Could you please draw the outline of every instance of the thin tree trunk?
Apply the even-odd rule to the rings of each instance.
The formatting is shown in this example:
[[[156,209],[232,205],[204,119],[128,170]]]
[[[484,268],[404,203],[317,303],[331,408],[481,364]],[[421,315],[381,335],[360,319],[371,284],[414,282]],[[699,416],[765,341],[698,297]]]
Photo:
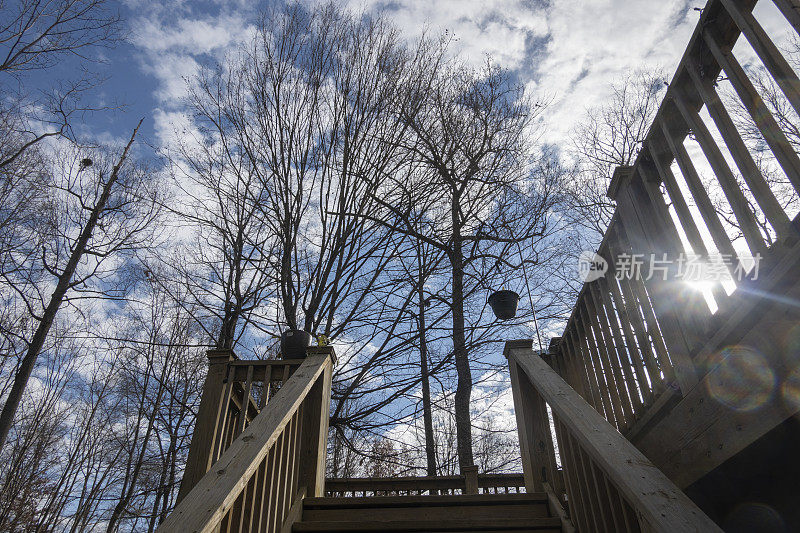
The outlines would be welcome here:
[[[424,292],[424,278],[421,274],[418,286],[419,308],[418,321],[419,337],[423,411],[423,416],[425,439],[425,446],[427,461],[427,467],[426,471],[428,476],[437,476],[436,455],[433,427],[428,362],[428,353],[426,337],[425,305]],[[422,267],[420,257],[420,271]]]
[[[4,446],[27,384],[39,354],[42,349],[58,311],[71,284],[73,276],[84,253],[102,212],[104,210],[118,176],[119,171],[135,138],[142,121],[140,121],[133,133],[120,158],[114,167],[97,203],[93,208],[85,226],[82,230],[65,267],[58,279],[55,289],[39,323],[20,366],[15,376],[13,385],[0,415],[0,450]]]
[[[451,209],[451,216],[453,228],[453,246],[450,259],[452,266],[452,311],[454,356],[457,375],[457,384],[455,396],[455,415],[458,459],[460,468],[474,465],[472,447],[471,422],[470,415],[470,401],[472,386],[471,372],[466,345],[463,283],[464,279],[462,240],[460,230],[459,205],[460,199],[456,185],[454,184]]]

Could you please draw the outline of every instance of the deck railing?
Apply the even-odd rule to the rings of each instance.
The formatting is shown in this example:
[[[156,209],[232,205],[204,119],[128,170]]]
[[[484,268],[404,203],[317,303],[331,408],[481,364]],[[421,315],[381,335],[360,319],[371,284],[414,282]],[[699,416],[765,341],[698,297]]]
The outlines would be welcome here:
[[[523,474],[477,474],[477,468],[470,470],[462,476],[411,477],[361,478],[330,478],[326,480],[326,495],[333,497],[398,496],[407,495],[505,494],[526,492]]]
[[[529,492],[544,491],[552,493],[559,504],[567,509],[572,523],[578,531],[638,532],[647,531],[670,533],[722,531],[656,467],[568,385],[531,347],[530,341],[507,342],[505,352],[509,362],[526,487]]]
[[[186,491],[178,505],[157,531],[162,532],[260,531],[275,532],[288,528],[299,516],[304,495],[322,496],[324,492],[325,459],[332,370],[335,357],[331,348],[310,348],[307,359],[270,362],[236,361],[228,354],[211,354],[227,358],[226,362],[214,361],[208,378],[200,410],[219,413],[210,419],[216,421],[195,450],[195,458],[207,452],[210,469]],[[270,391],[274,383],[270,375],[277,370],[281,383],[276,393]],[[217,377],[228,376],[221,388],[216,385]],[[261,391],[253,397],[254,384],[261,381]],[[231,405],[231,398],[239,397],[238,409]],[[201,437],[199,424],[192,445]],[[240,394],[236,393],[239,383],[243,383]],[[220,448],[218,459],[212,459]]]
[[[742,325],[759,302],[756,296],[770,290],[797,260],[798,228],[782,205],[800,192],[800,157],[732,50],[742,34],[776,84],[776,98],[783,98],[788,112],[800,111],[800,79],[752,13],[756,0],[709,0],[691,40],[633,166],[616,169],[607,194],[616,201],[616,212],[597,252],[608,264],[608,271],[600,278],[584,284],[557,348],[561,357],[562,377],[614,427],[631,435],[639,431],[652,416],[695,388],[709,368],[707,357],[743,335],[724,335],[747,326]],[[727,80],[744,113],[748,114],[774,158],[774,171],[785,176],[783,188],[778,190],[774,180],[768,182],[739,132],[717,86],[721,80]],[[706,267],[714,256],[730,259],[722,263],[730,274],[727,291],[721,283],[709,283],[705,294],[689,284],[679,282],[680,255],[695,254]],[[796,32],[800,27],[800,4],[795,0],[773,0]],[[635,270],[637,257],[648,262],[638,274]],[[759,258],[758,269],[748,263],[748,257]],[[769,351],[769,346],[755,346],[759,351]],[[738,288],[729,295],[732,283]]]
[[[210,350],[207,355],[209,360],[209,367],[202,395],[185,471],[178,497],[178,502],[191,490],[236,438],[264,407],[302,363],[303,359],[283,360],[238,360],[233,350]]]

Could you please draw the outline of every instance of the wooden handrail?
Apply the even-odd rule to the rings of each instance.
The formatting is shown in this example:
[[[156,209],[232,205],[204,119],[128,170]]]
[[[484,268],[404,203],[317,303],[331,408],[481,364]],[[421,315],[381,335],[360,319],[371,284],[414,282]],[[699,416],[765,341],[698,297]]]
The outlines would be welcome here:
[[[505,354],[509,362],[526,482],[529,492],[553,479],[547,448],[556,445],[565,473],[565,490],[573,522],[580,531],[612,530],[617,531],[654,531],[668,533],[721,531],[717,525],[709,518],[654,465],[599,414],[537,354],[531,349],[529,341],[514,341],[506,344]],[[556,434],[553,438],[544,404],[551,409]]]
[[[800,159],[772,106],[765,102],[751,71],[738,58],[737,41],[746,40],[775,84],[774,93],[789,109],[800,110],[800,79],[753,11],[759,0],[708,0],[633,165],[615,168],[607,193],[617,207],[596,253],[608,263],[608,273],[583,285],[556,349],[560,360],[559,373],[600,415],[638,444],[683,400],[697,403],[709,371],[709,357],[749,336],[746,343],[760,353],[769,353],[775,337],[788,328],[757,323],[755,309],[764,304],[764,295],[781,282],[783,292],[796,283],[798,277],[781,274],[783,264],[796,271],[799,218],[783,207],[789,197],[800,195]],[[689,253],[707,265],[717,253],[727,256],[727,268],[737,289],[731,294],[716,280],[706,295],[680,279],[678,265]],[[749,117],[774,158],[775,168],[791,188],[779,191],[755,162],[749,144],[741,135],[727,97]],[[707,449],[699,446],[690,463],[704,462],[708,467],[696,468],[680,482],[688,484],[728,459],[737,447],[715,445]],[[668,264],[661,263],[658,270],[629,276],[617,275],[637,259],[663,261],[665,253]],[[735,439],[742,447],[770,429],[765,426],[746,435],[722,428],[714,439]],[[797,1],[772,0],[797,32]],[[772,426],[790,415],[778,401],[770,406]],[[757,280],[755,268],[743,275],[744,255],[760,257]],[[729,81],[732,91],[726,96],[716,87],[719,75]],[[657,430],[646,448],[659,448]],[[712,296],[717,309],[712,314],[705,297]],[[679,456],[683,450],[670,448],[667,455]],[[722,426],[748,425],[728,422]]]
[[[263,409],[236,438],[209,470],[178,504],[164,523],[158,528],[158,532],[211,532],[223,524],[228,531],[280,531],[304,494],[321,497],[324,493],[325,450],[329,408],[331,379],[334,356],[330,348],[309,349],[309,355]]]
[[[302,363],[303,359],[255,360],[239,360],[231,349],[208,351],[209,364],[186,466],[177,499],[179,503],[183,498],[209,470],[211,466],[275,394],[283,382],[289,379]],[[326,353],[331,349],[312,347],[312,353]]]
[[[434,493],[445,494],[467,493],[466,476],[454,476],[390,477],[350,478],[330,478],[326,480],[326,492],[327,496],[362,495],[390,495]],[[488,493],[497,492],[509,493],[514,492],[524,492],[525,484],[523,474],[519,473],[500,473],[496,474],[477,474],[477,480],[478,492]]]

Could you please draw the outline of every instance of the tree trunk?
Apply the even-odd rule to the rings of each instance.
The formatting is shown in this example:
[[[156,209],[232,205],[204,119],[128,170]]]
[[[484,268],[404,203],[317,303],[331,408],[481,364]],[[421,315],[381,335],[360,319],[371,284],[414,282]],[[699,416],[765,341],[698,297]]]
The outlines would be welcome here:
[[[451,217],[453,228],[453,246],[450,259],[452,267],[452,304],[453,344],[455,364],[457,375],[457,384],[455,396],[455,416],[458,458],[460,469],[474,464],[472,445],[470,409],[470,401],[472,385],[471,371],[466,346],[463,286],[464,276],[462,242],[460,230],[459,204],[460,199],[456,185],[453,189],[451,211]]]
[[[38,356],[43,347],[61,304],[70,286],[72,278],[83,255],[101,214],[104,209],[117,179],[119,170],[124,162],[141,124],[141,120],[133,133],[120,158],[114,167],[97,203],[93,208],[87,221],[78,238],[65,267],[58,279],[55,289],[38,325],[18,371],[15,376],[13,385],[0,415],[0,450],[5,445],[12,423]]]
[[[427,462],[427,476],[437,476],[436,457],[436,453],[433,429],[429,376],[428,361],[428,354],[426,338],[425,306],[424,293],[424,277],[420,275],[418,287],[419,307],[418,321],[421,375],[422,389],[423,417],[425,438],[425,446]],[[420,271],[422,268],[420,257]]]

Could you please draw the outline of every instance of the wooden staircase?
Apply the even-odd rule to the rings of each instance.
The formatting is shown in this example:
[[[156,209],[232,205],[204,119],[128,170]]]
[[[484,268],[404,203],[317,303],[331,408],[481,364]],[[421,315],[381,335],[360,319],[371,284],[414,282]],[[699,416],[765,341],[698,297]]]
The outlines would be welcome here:
[[[441,495],[406,496],[336,497],[305,498],[303,505],[301,520],[293,525],[292,532],[409,532],[441,533],[466,532],[504,532],[513,533],[532,532],[553,533],[562,531],[562,521],[552,513],[545,493],[519,494]]]

